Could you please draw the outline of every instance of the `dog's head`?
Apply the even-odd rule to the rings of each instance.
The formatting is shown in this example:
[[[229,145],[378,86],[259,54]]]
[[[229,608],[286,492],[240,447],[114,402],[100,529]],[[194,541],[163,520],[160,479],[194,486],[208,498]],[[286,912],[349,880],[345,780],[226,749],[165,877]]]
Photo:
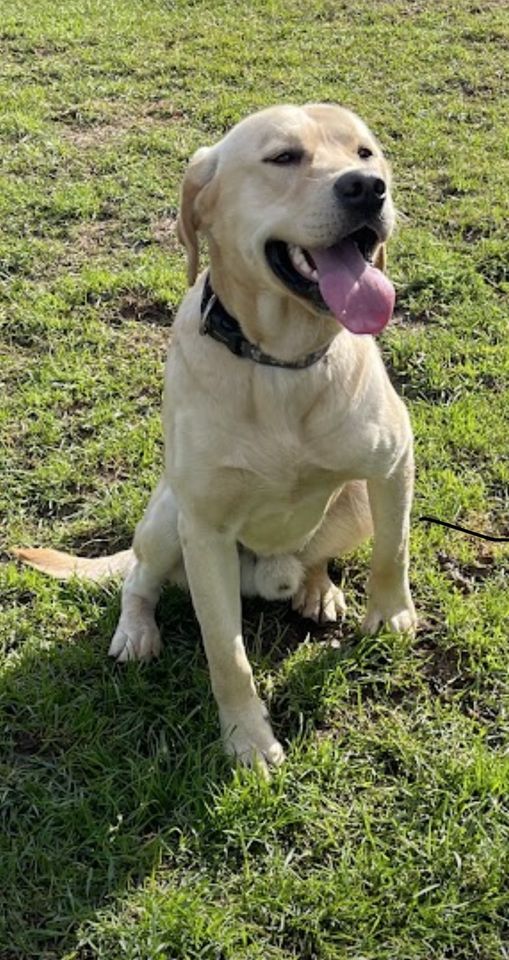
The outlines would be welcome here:
[[[390,172],[380,147],[364,123],[354,113],[333,104],[299,106],[283,106],[266,109],[240,122],[215,146],[200,149],[193,157],[184,178],[178,227],[179,236],[187,249],[189,282],[194,283],[198,268],[198,231],[203,231],[232,276],[237,275],[240,283],[255,282],[297,299],[312,311],[332,313],[354,332],[375,332],[386,323],[393,306],[389,304],[392,288],[381,272],[385,264],[385,243],[394,225],[394,211],[390,191]]]

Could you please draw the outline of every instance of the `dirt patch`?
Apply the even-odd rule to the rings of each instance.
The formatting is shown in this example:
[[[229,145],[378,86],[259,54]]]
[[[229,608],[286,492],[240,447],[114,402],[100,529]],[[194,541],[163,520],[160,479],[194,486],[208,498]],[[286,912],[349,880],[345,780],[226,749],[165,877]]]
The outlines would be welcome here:
[[[81,149],[93,148],[114,141],[129,132],[139,132],[158,127],[163,130],[171,123],[181,123],[186,121],[186,114],[167,100],[162,99],[139,105],[137,112],[125,112],[125,105],[112,101],[99,101],[70,107],[53,115],[51,119],[60,127],[61,135],[75,146]]]
[[[67,545],[63,549],[70,553],[89,558],[107,556],[131,547],[134,531],[121,524],[116,527],[108,528],[98,528],[85,531],[80,534],[74,534]]]
[[[491,231],[489,224],[473,224],[469,223],[462,226],[460,231],[460,235],[463,240],[468,243],[475,243],[490,236]]]
[[[458,186],[447,176],[439,176],[435,182],[435,185],[439,193],[439,195],[442,199],[450,197],[461,197],[465,196],[467,192],[466,188]]]
[[[496,557],[487,552],[481,552],[475,561],[463,563],[443,551],[439,551],[437,557],[440,568],[462,594],[468,595],[474,591],[478,585],[488,578],[497,567]]]
[[[452,90],[458,90],[461,94],[467,98],[471,98],[475,97],[479,98],[492,99],[494,94],[493,88],[490,84],[477,82],[472,81],[464,77],[456,77],[445,80],[443,86]]]
[[[78,253],[86,257],[94,256],[99,252],[109,249],[116,244],[113,243],[113,238],[118,236],[121,226],[120,221],[115,219],[105,219],[80,223],[74,230],[72,234],[72,240],[74,248]]]
[[[156,119],[176,122],[187,120],[187,114],[181,109],[176,107],[172,101],[168,99],[161,98],[150,102],[145,108],[144,115],[156,118]]]
[[[31,509],[33,517],[43,520],[58,521],[72,520],[79,516],[86,503],[87,494],[91,492],[90,488],[76,487],[75,491],[71,487],[61,493],[57,492],[54,499],[50,499],[41,497],[33,497],[31,501]],[[65,497],[69,499],[63,499]]]
[[[41,739],[37,736],[27,731],[18,730],[14,736],[14,749],[17,754],[26,755],[28,756],[40,753],[43,746]]]
[[[128,293],[123,296],[117,306],[115,311],[119,318],[123,320],[133,320],[153,325],[166,327],[170,326],[173,321],[174,315],[173,311],[165,301],[154,299],[138,293]]]
[[[151,227],[154,240],[161,245],[171,250],[180,250],[181,248],[177,235],[177,215],[174,213],[152,222]]]
[[[446,703],[454,701],[456,707],[466,716],[483,724],[487,745],[494,750],[506,742],[506,713],[504,707],[505,688],[496,681],[490,683],[480,682],[478,677],[469,667],[465,657],[454,647],[444,648],[427,639],[413,648],[414,655],[422,660],[421,674],[425,681],[432,696]]]
[[[498,256],[494,256],[485,257],[477,263],[476,269],[482,276],[487,283],[503,292],[509,283],[509,269],[505,260],[501,254]]]
[[[99,220],[83,221],[72,228],[65,255],[60,261],[60,266],[73,265],[88,259],[117,251],[122,248],[136,251],[150,246],[157,245],[170,252],[181,252],[181,246],[177,236],[177,213],[172,213],[151,222],[149,236],[137,237],[124,233],[122,222],[115,216],[103,215]]]
[[[426,680],[433,694],[442,698],[449,699],[455,693],[468,687],[469,681],[461,665],[461,658],[459,652],[454,648],[445,649],[437,646],[424,644],[419,646],[417,653],[424,661],[422,668],[422,674]]]
[[[469,45],[482,46],[487,43],[496,45],[503,49],[509,49],[509,37],[505,34],[496,30],[489,30],[482,32],[474,32],[467,30],[460,35],[461,39],[465,40]],[[473,6],[469,12],[474,13],[484,13],[488,10],[495,10],[505,7],[506,0],[492,0],[492,2]]]
[[[12,734],[13,748],[12,758],[14,762],[24,765],[30,762],[31,758],[37,757],[43,759],[47,762],[55,761],[58,758],[60,750],[66,747],[65,737],[62,737],[58,745],[51,743],[47,743],[38,733],[34,733],[25,730],[15,729]]]
[[[81,127],[70,127],[62,130],[63,135],[75,146],[81,149],[85,149],[103,145],[113,140],[122,136],[128,130],[132,128],[132,123],[124,122],[120,120],[114,124],[104,123],[91,124]]]
[[[171,254],[181,254],[182,249],[177,237],[176,213],[171,213],[151,222],[149,234],[144,227],[140,227],[139,233],[132,231],[128,232],[113,210],[110,217],[105,209],[99,219],[84,221],[70,226],[68,240],[59,257],[55,258],[48,273],[54,276],[66,270],[78,271],[84,263],[92,261],[97,258],[108,258],[115,255],[125,256],[130,255],[148,247],[158,247]],[[129,302],[121,303],[120,320],[124,314],[137,319],[146,319],[147,308],[133,309]],[[113,300],[113,296],[106,293],[101,296],[97,295],[97,302]],[[89,298],[89,302],[96,303],[96,296],[92,293]],[[159,320],[154,316],[152,322],[162,322],[162,315],[160,310]],[[166,326],[172,321],[166,320]]]

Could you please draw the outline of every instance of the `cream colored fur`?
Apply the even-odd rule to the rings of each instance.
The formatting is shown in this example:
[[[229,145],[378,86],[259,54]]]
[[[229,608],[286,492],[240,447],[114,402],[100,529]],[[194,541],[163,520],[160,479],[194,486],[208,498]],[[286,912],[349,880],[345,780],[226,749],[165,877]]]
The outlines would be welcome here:
[[[384,622],[396,630],[413,630],[416,621],[408,583],[408,535],[413,476],[412,435],[406,409],[392,388],[372,337],[352,335],[331,316],[290,292],[273,274],[264,255],[265,242],[272,237],[306,247],[333,245],[347,231],[341,206],[333,196],[333,182],[342,172],[359,167],[358,148],[362,144],[373,151],[369,169],[388,181],[390,175],[379,146],[359,117],[332,104],[273,108],[247,118],[215,145],[197,152],[184,178],[178,229],[187,250],[190,289],[179,310],[167,361],[163,417],[166,455],[165,472],[136,531],[132,553],[93,562],[88,572],[99,577],[110,569],[126,569],[120,620],[109,651],[118,661],[159,654],[160,637],[154,613],[163,581],[187,578],[203,637],[227,751],[249,764],[256,762],[262,768],[282,762],[284,750],[273,734],[267,711],[258,696],[242,639],[241,608],[241,571],[245,592],[274,597],[292,596],[294,607],[317,621],[331,621],[344,612],[344,597],[327,577],[327,561],[354,548],[375,531],[364,631],[373,632]],[[234,357],[225,347],[199,332],[203,273],[197,279],[200,231],[207,240],[213,288],[251,341],[276,358],[291,361],[330,343],[326,359],[302,371],[277,368]],[[52,566],[51,551],[42,551],[39,566],[56,575],[88,573],[76,558]],[[306,151],[306,163],[282,168],[263,159],[298,145]],[[380,220],[380,240],[389,238],[395,215],[389,195]],[[385,247],[379,246],[378,264],[385,265]],[[37,566],[36,551],[24,557]]]

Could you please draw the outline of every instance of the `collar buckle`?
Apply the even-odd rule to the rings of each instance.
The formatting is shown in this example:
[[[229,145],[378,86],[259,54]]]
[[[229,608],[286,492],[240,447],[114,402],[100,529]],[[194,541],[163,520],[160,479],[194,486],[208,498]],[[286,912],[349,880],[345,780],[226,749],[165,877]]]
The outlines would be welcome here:
[[[210,294],[204,307],[204,302],[206,297],[208,282],[208,276],[207,279],[202,300],[202,313],[200,327],[200,334],[203,335],[210,333],[211,325],[210,317],[213,310],[218,301],[217,296],[209,286]]]

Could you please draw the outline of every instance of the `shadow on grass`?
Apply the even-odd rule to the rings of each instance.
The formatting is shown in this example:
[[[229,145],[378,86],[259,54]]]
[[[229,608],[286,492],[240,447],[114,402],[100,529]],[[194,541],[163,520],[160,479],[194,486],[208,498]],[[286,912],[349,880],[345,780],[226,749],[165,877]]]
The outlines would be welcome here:
[[[57,586],[57,609],[83,616],[84,626],[66,640],[24,644],[13,667],[0,680],[0,701],[3,705],[6,752],[2,793],[3,834],[9,845],[3,859],[5,935],[0,940],[8,949],[0,958],[57,957],[76,942],[76,927],[114,899],[158,870],[185,872],[203,866],[212,879],[224,868],[226,838],[215,815],[218,800],[232,777],[220,745],[216,709],[210,689],[207,665],[190,600],[173,588],[165,591],[158,611],[165,644],[161,661],[144,666],[134,663],[119,667],[104,656],[120,608],[117,587],[105,592],[73,583]],[[388,649],[374,640],[361,642],[344,625],[318,629],[289,612],[286,605],[247,601],[243,607],[246,644],[257,679],[274,677],[271,711],[279,737],[290,742],[311,724],[318,728],[323,724],[328,678],[339,673],[364,680],[366,696],[376,696]],[[310,629],[317,642],[306,643]]]
[[[167,642],[162,659],[154,665],[118,667],[106,658],[107,639],[118,613],[118,596],[71,584],[60,587],[59,602],[73,612],[86,607],[86,626],[67,642],[24,643],[13,666],[5,671],[0,682],[0,702],[3,706],[2,831],[6,848],[2,857],[4,934],[0,936],[0,958],[60,956],[78,922],[85,920],[101,904],[151,873],[163,861],[199,855],[208,831],[208,803],[229,772],[219,747],[214,707],[209,690],[207,670],[190,604],[172,593],[165,598],[162,614]]]
[[[165,591],[159,610],[165,644],[159,663],[118,667],[104,655],[120,608],[117,588],[106,591],[74,583],[51,586],[55,611],[65,610],[66,624],[52,640],[50,616],[35,618],[48,627],[49,637],[20,642],[14,661],[0,679],[0,703],[3,712],[2,831],[6,847],[2,858],[4,934],[0,936],[0,958],[55,957],[69,949],[78,925],[132,885],[141,882],[162,864],[179,869],[205,861],[211,875],[224,864],[224,842],[211,813],[218,795],[232,776],[220,745],[216,710],[210,689],[208,670],[190,600],[174,589]],[[283,616],[284,606],[249,602],[245,611],[247,643],[256,673],[261,667],[275,668],[306,634],[310,625]],[[33,612],[42,599],[30,591],[30,605]],[[284,729],[286,710],[273,706]]]
[[[444,681],[433,695],[446,699],[459,697],[456,660],[452,685],[452,653],[440,655],[440,623],[429,623],[417,642],[398,636],[361,637],[350,621],[320,629],[290,612],[287,605],[250,600],[243,603],[245,642],[262,694],[267,697],[277,735],[290,746],[290,781],[275,777],[268,796],[249,783],[231,791],[232,774],[222,752],[205,656],[190,600],[176,589],[165,590],[158,612],[164,639],[163,655],[157,664],[116,666],[105,655],[118,616],[120,599],[117,585],[102,589],[76,583],[60,584],[41,579],[40,592],[30,570],[24,606],[16,606],[17,616],[29,615],[32,633],[21,630],[11,661],[0,678],[0,698],[5,760],[0,763],[3,854],[0,858],[0,960],[56,959],[67,955],[85,960],[97,955],[84,943],[77,946],[79,926],[85,931],[131,889],[164,870],[164,890],[181,894],[189,877],[223,888],[225,865],[241,870],[243,845],[234,829],[240,812],[249,833],[250,811],[266,803],[268,812],[291,784],[292,753],[298,763],[300,745],[313,750],[320,737],[347,739],[358,715],[407,705],[411,711],[431,682]],[[414,769],[403,751],[372,732],[364,762],[375,765],[383,777],[409,779]],[[277,827],[278,842],[290,851],[296,840],[284,817]],[[361,599],[362,570],[352,570],[348,579],[349,592]],[[39,623],[47,633],[36,637]]]

